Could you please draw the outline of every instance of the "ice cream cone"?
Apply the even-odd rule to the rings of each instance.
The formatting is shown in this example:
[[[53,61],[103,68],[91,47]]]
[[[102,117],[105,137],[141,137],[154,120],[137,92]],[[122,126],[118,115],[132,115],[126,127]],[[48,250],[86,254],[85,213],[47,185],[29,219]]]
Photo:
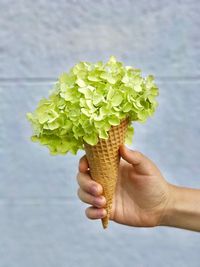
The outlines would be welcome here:
[[[118,175],[119,163],[120,159],[119,150],[119,146],[124,143],[125,139],[126,132],[130,119],[126,118],[121,121],[120,125],[116,126],[111,126],[109,133],[109,137],[107,140],[103,139],[99,139],[99,142],[94,146],[84,143],[85,151],[86,151],[86,155],[89,165],[91,177],[97,182],[101,184],[103,188],[103,194],[106,199],[106,206],[107,216],[102,219],[102,224],[104,229],[108,227],[109,218],[112,208],[112,202],[115,190]]]

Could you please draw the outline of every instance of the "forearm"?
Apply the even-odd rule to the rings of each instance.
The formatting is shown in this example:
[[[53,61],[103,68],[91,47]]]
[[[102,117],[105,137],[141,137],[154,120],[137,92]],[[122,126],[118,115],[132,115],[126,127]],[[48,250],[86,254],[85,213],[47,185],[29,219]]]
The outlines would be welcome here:
[[[200,190],[196,189],[192,189],[170,185],[172,194],[172,196],[166,209],[166,211],[162,221],[161,225],[176,227],[191,230],[200,232]]]

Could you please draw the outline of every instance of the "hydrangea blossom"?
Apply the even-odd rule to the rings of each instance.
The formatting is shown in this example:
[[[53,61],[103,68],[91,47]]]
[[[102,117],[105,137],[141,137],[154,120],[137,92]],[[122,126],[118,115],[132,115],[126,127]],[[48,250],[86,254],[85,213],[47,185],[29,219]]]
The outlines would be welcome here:
[[[45,98],[40,101],[35,111],[31,113],[27,113],[27,119],[31,122],[33,129],[32,141],[36,141],[43,145],[47,146],[52,154],[66,154],[68,151],[75,155],[79,149],[84,149],[84,142],[93,145],[97,144],[98,138],[107,139],[110,127],[119,125],[121,120],[128,116],[130,120],[125,141],[126,144],[131,144],[134,131],[131,121],[136,121],[145,122],[147,118],[153,114],[158,104],[155,98],[158,94],[158,89],[154,82],[154,78],[151,74],[144,79],[141,75],[141,70],[129,66],[125,66],[112,55],[109,60],[105,64],[101,61],[96,63],[84,62],[80,62],[70,69],[69,73],[62,73],[55,85],[48,98]]]

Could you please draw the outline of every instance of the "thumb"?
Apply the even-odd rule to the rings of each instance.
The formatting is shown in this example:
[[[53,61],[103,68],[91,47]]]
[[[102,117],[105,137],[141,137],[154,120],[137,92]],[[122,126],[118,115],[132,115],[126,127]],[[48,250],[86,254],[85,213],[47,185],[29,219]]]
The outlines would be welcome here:
[[[119,149],[120,154],[123,159],[129,163],[133,165],[139,165],[144,159],[144,158],[143,154],[137,151],[132,151],[134,150],[128,149],[125,145],[121,145]]]

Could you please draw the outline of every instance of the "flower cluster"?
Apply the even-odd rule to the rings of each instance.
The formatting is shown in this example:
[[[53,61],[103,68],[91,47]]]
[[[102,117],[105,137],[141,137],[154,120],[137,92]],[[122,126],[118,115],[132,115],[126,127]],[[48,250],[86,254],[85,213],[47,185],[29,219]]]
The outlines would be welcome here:
[[[36,110],[32,113],[27,113],[27,119],[31,122],[34,133],[32,140],[47,146],[52,154],[66,154],[68,151],[75,155],[79,149],[84,149],[84,142],[93,145],[97,144],[99,138],[107,139],[109,130],[112,125],[119,125],[121,120],[128,116],[130,120],[125,142],[130,145],[134,131],[130,121],[139,121],[144,122],[147,118],[153,114],[158,104],[155,98],[158,94],[158,89],[154,82],[154,77],[150,75],[144,79],[141,75],[141,71],[130,66],[125,66],[114,57],[112,56],[105,64],[101,61],[96,63],[80,62],[70,69],[69,73],[64,73],[60,76],[53,89],[48,99],[45,98],[40,101]]]

